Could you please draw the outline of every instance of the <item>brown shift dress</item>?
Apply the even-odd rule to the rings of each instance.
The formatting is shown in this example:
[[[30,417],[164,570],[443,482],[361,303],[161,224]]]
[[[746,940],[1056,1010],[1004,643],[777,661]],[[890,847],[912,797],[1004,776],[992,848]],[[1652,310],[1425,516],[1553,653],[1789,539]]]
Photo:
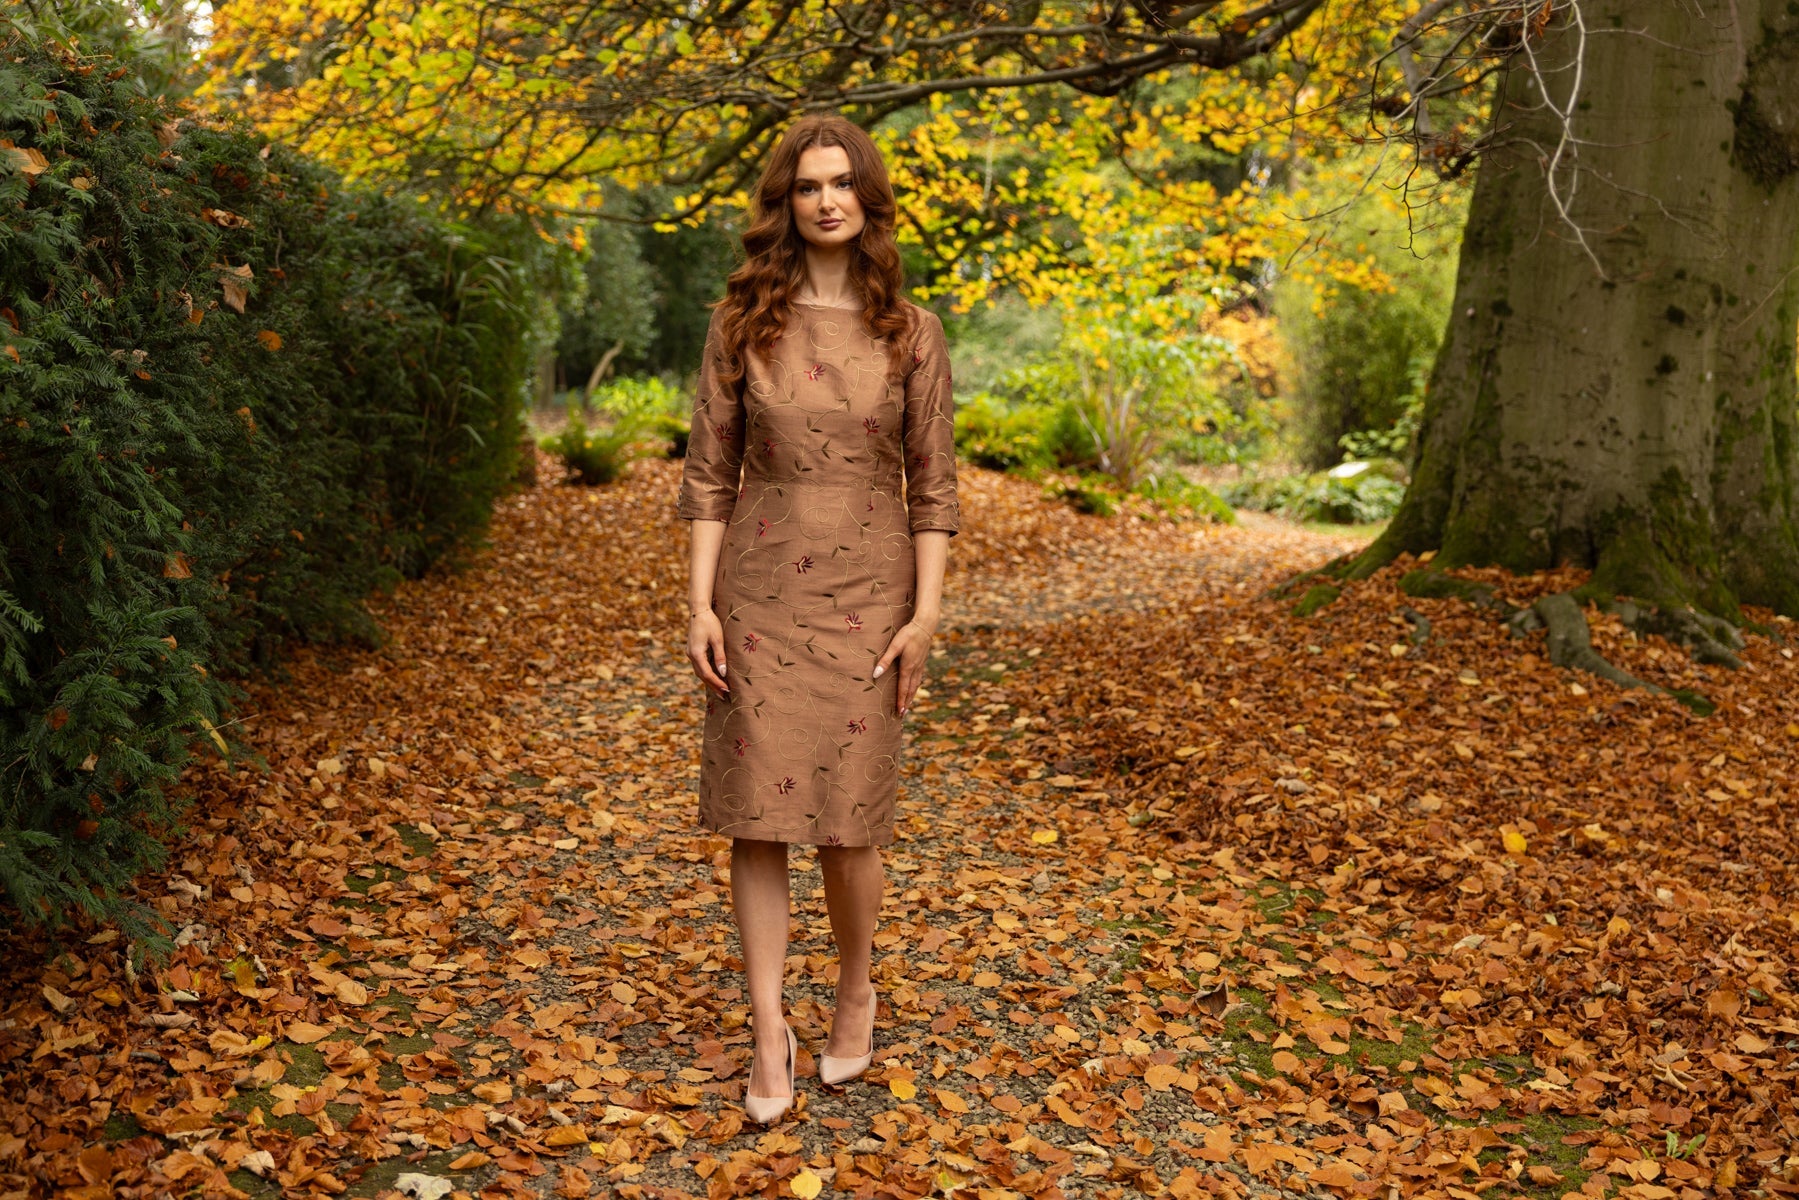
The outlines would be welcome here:
[[[875,663],[914,612],[916,572],[912,533],[924,529],[959,530],[950,362],[940,318],[917,305],[902,377],[886,378],[887,344],[863,331],[860,310],[796,303],[769,360],[750,350],[745,378],[734,388],[720,384],[720,313],[715,308],[701,367],[677,516],[727,521],[712,597],[725,634],[728,698],[707,687],[699,787],[700,822],[709,830],[745,839],[848,846],[892,843],[902,728],[897,708],[898,661],[874,679]]]

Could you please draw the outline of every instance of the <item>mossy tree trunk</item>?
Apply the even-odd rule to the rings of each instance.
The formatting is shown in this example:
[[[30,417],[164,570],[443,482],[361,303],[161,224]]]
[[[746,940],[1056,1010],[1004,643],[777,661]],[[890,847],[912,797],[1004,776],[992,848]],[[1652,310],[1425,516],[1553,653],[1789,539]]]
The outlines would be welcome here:
[[[1581,0],[1584,31],[1564,11],[1533,45],[1535,64],[1515,55],[1498,87],[1494,147],[1481,161],[1461,252],[1455,304],[1431,381],[1412,489],[1388,530],[1346,573],[1364,576],[1403,551],[1437,550],[1443,565],[1496,564],[1523,572],[1567,562],[1594,568],[1597,589],[1740,620],[1740,602],[1799,615],[1795,337],[1799,321],[1799,9],[1784,0],[1703,0],[1690,4]],[[1580,82],[1567,125],[1544,101],[1566,111],[1577,65]]]

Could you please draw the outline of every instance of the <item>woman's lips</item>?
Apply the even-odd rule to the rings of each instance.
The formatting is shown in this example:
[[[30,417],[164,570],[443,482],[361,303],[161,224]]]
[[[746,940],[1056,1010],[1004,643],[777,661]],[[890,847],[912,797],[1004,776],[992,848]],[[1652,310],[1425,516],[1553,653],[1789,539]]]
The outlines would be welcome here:
[[[843,223],[841,219],[828,219],[818,222],[821,228],[834,228]]]

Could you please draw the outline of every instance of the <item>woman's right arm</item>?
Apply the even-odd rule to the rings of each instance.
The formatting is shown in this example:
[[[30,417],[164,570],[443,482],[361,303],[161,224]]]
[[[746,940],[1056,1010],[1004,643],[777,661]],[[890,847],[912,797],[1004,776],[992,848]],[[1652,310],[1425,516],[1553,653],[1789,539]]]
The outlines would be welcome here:
[[[739,494],[745,438],[744,380],[728,386],[721,381],[723,346],[720,331],[720,310],[714,308],[702,357],[677,509],[678,518],[691,521],[689,604],[689,655],[697,675],[710,686],[728,691],[724,678],[725,648],[721,623],[712,609],[712,590],[727,525]]]

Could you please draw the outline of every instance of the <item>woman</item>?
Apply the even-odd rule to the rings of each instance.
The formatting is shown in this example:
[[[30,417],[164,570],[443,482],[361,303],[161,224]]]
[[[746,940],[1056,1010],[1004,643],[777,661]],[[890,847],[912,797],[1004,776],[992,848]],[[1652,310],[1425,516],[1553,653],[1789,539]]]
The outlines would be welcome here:
[[[792,1107],[797,1042],[785,1020],[782,995],[790,906],[788,844],[817,845],[840,968],[831,1030],[818,1067],[822,1083],[842,1085],[872,1062],[875,1006],[869,959],[884,880],[879,847],[892,841],[903,716],[921,682],[937,622],[949,540],[959,530],[950,367],[941,320],[902,297],[903,272],[894,234],[896,206],[884,163],[869,136],[841,116],[815,115],[799,119],[774,150],[756,189],[744,263],[731,274],[708,331],[677,512],[692,522],[688,654],[707,690],[699,795],[701,824],[732,837],[732,893],[750,999],[755,1054],[743,1105],[751,1119],[772,1123]]]

